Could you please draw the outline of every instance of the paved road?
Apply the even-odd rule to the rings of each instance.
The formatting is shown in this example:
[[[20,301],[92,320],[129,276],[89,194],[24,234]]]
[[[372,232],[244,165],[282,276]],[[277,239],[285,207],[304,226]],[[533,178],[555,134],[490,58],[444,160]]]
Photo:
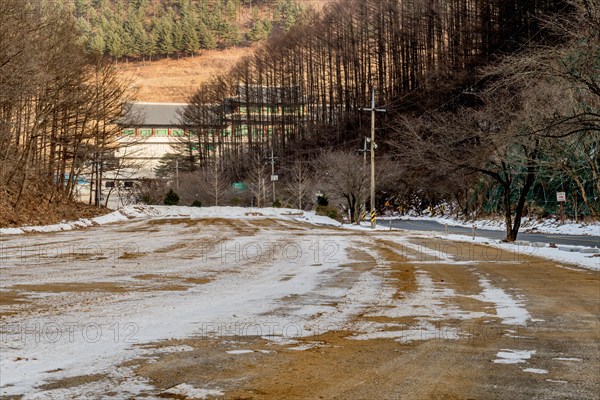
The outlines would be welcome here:
[[[518,240],[534,242],[552,243],[579,246],[600,247],[600,236],[574,235],[549,234],[539,233],[530,233],[520,232],[518,236]],[[432,231],[436,231],[445,232],[445,226],[434,221],[408,220],[392,220],[392,227],[407,230]],[[505,238],[505,231],[495,231],[491,230],[477,229],[476,235],[500,240]],[[456,234],[472,235],[472,229],[453,226],[448,226],[449,233]],[[389,226],[389,221],[381,221],[380,224],[384,226]]]

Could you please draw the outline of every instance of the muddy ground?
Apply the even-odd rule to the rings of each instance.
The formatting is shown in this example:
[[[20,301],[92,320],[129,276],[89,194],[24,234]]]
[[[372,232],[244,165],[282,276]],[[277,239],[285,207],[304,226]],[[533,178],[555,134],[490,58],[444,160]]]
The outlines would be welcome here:
[[[156,237],[159,244],[130,246],[107,256],[94,251],[50,252],[23,257],[22,243],[4,239],[0,316],[5,330],[17,323],[66,314],[75,310],[95,310],[116,305],[124,295],[172,296],[210,289],[219,280],[245,273],[257,264],[206,264],[200,269],[188,263],[202,257],[191,239],[202,235],[214,245],[235,237],[259,239],[278,237],[291,242],[308,238],[334,239],[348,255],[318,287],[305,294],[290,294],[277,300],[269,315],[289,317],[299,307],[327,306],[301,320],[302,337],[295,330],[271,336],[262,331],[197,331],[183,338],[139,341],[128,346],[139,353],[93,373],[77,374],[75,370],[53,379],[68,367],[45,371],[34,388],[25,393],[11,393],[11,385],[0,384],[4,396],[18,398],[23,394],[60,398],[64,397],[121,398],[335,399],[600,399],[600,280],[599,273],[535,257],[535,251],[504,251],[488,246],[454,242],[416,233],[348,231],[293,222],[257,218],[248,221],[214,220],[189,221],[161,220],[104,227],[103,243],[122,241],[125,232],[130,240]],[[86,238],[83,230],[75,240],[74,233],[30,235],[27,243],[72,243]],[[22,344],[23,360],[17,360],[14,352],[2,354],[3,369],[26,359],[36,352]],[[295,278],[295,268],[310,268],[310,264],[282,270],[273,286]],[[351,303],[349,294],[373,289],[377,292],[365,302]],[[528,356],[513,358],[501,355],[524,351]],[[129,389],[132,381],[144,383],[135,391]],[[335,289],[339,295],[323,294],[326,287]],[[128,374],[113,374],[114,368]],[[112,269],[107,260],[118,266]]]

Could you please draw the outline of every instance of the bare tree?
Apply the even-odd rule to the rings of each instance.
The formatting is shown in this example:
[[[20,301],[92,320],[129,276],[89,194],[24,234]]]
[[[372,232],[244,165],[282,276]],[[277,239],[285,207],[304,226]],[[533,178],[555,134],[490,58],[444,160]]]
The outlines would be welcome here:
[[[370,191],[370,168],[364,165],[362,159],[355,152],[343,151],[328,152],[316,161],[316,169],[321,172],[318,177],[316,186],[327,195],[330,199],[339,204],[345,204],[350,214],[350,222],[359,222],[359,218],[361,206],[368,198]],[[388,186],[397,176],[397,170],[392,161],[382,158],[377,161],[376,174],[376,185],[380,187]]]
[[[582,0],[568,0],[566,3],[571,12],[548,16],[543,19],[546,29],[557,38],[551,45],[531,43],[524,52],[507,56],[499,64],[488,67],[485,71],[489,77],[494,78],[495,83],[492,87],[502,89],[507,86],[530,87],[533,82],[544,82],[556,90],[562,92],[562,100],[548,105],[543,109],[556,108],[538,119],[538,127],[532,134],[559,138],[584,131],[600,133],[600,85],[598,61],[600,54],[600,7],[597,2]]]
[[[210,205],[218,206],[224,202],[228,197],[230,193],[231,182],[230,181],[229,175],[222,164],[217,159],[211,165],[207,166],[200,171],[202,186],[203,184],[203,190],[210,201]]]
[[[420,165],[429,164],[429,170],[438,172],[440,178],[447,174],[468,176],[474,174],[481,174],[494,180],[502,189],[502,202],[506,226],[506,240],[515,242],[519,230],[526,200],[539,171],[539,159],[541,151],[541,142],[538,137],[521,134],[531,129],[522,101],[510,92],[494,92],[493,96],[485,99],[486,106],[481,108],[462,108],[455,113],[449,112],[432,113],[416,118],[404,117],[401,121],[396,147],[407,160],[420,160]],[[405,167],[411,167],[405,163]]]
[[[256,201],[255,206],[260,207],[265,205],[267,201],[269,188],[268,182],[268,178],[270,174],[265,161],[263,157],[256,153],[251,155],[248,168],[247,179],[247,185],[249,188],[250,192]]]
[[[291,166],[285,188],[286,193],[289,195],[291,200],[298,209],[302,209],[306,204],[306,200],[309,196],[313,187],[314,181],[313,177],[314,171],[313,171],[307,161],[297,160]]]
[[[167,186],[164,180],[144,178],[137,182],[129,193],[130,198],[128,203],[135,204],[142,204],[159,205],[163,204],[164,198],[167,191]]]

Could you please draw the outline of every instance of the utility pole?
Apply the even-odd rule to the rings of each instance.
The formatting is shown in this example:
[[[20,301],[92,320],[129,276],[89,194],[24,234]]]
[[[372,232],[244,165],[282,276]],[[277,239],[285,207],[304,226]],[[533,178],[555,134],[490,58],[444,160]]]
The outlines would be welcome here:
[[[363,111],[371,112],[371,137],[370,141],[371,163],[371,184],[370,203],[371,213],[370,217],[371,223],[371,228],[374,229],[376,225],[375,216],[375,147],[376,149],[375,140],[375,112],[386,112],[386,109],[375,109],[375,95],[374,88],[372,88],[371,104],[371,108],[362,108]]]
[[[279,179],[277,175],[275,175],[275,170],[274,166],[275,160],[278,157],[274,157],[273,147],[272,149],[271,147],[271,155],[269,159],[271,161],[269,161],[271,165],[271,178],[272,184],[273,202],[277,201],[276,200],[275,182]]]
[[[370,150],[367,148],[367,144],[371,141],[368,137],[364,137],[364,139],[363,148],[358,150],[358,152],[363,154],[363,172],[366,168],[367,158],[367,154]],[[365,220],[366,218],[366,198],[365,200],[361,205],[361,214],[359,217],[359,221]]]
[[[178,194],[179,192],[179,163],[177,158],[176,160],[175,168],[176,170],[176,190]]]
[[[100,162],[101,162],[98,158],[95,163],[96,175],[96,180],[95,184],[96,188],[96,207],[100,208],[101,200],[101,196],[100,192],[101,188],[100,181]]]
[[[99,208],[101,207],[102,197],[102,183],[103,171],[103,167],[104,163],[102,159],[102,153],[100,154],[99,171],[98,177],[99,193],[99,202],[98,206]]]

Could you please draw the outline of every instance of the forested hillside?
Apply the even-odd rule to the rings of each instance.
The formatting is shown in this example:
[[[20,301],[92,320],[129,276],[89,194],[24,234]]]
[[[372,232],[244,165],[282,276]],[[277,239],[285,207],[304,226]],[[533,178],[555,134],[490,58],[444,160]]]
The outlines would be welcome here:
[[[378,203],[421,209],[449,202],[466,215],[505,214],[508,239],[515,239],[522,214],[545,216],[557,213],[556,191],[566,191],[570,197],[567,212],[573,216],[598,215],[600,186],[598,171],[599,92],[599,15],[598,4],[582,1],[550,1],[507,2],[502,0],[405,1],[401,0],[347,0],[326,8],[322,13],[311,13],[282,37],[274,38],[223,76],[199,87],[186,116],[188,123],[197,126],[197,138],[190,137],[181,154],[190,170],[201,169],[216,155],[212,149],[224,139],[233,144],[218,148],[218,157],[236,179],[248,179],[256,187],[251,159],[265,157],[271,147],[279,157],[282,169],[298,160],[311,161],[327,150],[359,150],[370,126],[369,116],[360,109],[369,105],[372,87],[385,114],[378,116],[378,157],[393,161],[397,167],[396,180],[387,187],[380,187]],[[215,129],[219,115],[205,104],[226,104],[227,98],[250,106],[239,117],[249,128],[226,140]],[[368,198],[363,183],[355,193],[339,193],[340,204],[346,203],[345,197],[359,199],[347,205],[351,208]],[[326,177],[320,177],[319,187],[327,187]],[[351,165],[361,165],[360,157]]]
[[[166,56],[174,54],[186,54],[191,55],[202,49],[222,48],[264,40],[273,32],[287,31],[296,23],[301,20],[305,8],[300,0],[201,0],[197,1],[187,0],[75,0],[73,13],[82,32],[87,50],[116,58],[127,57],[150,59],[155,56]]]

